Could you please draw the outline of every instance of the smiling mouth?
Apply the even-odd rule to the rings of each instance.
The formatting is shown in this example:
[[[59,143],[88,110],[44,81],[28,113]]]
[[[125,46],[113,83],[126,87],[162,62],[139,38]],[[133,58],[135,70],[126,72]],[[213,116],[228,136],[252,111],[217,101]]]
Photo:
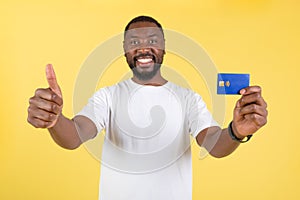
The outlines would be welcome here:
[[[140,58],[136,60],[138,61],[136,62],[139,62],[141,64],[149,64],[153,62],[153,59],[151,58]]]
[[[155,57],[152,55],[140,55],[138,56],[134,59],[136,64],[136,66],[144,67],[148,67],[153,65],[155,62]]]

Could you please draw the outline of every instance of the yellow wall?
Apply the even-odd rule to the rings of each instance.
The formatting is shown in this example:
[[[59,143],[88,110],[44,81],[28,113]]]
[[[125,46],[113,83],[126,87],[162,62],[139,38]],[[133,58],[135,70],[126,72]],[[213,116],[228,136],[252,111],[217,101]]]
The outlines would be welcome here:
[[[26,123],[28,99],[37,87],[47,87],[44,70],[47,63],[53,63],[64,97],[64,113],[68,116],[73,116],[72,99],[75,81],[81,65],[92,50],[102,42],[121,32],[128,21],[139,14],[148,14],[158,19],[165,28],[176,30],[192,38],[205,49],[221,72],[250,72],[252,84],[260,84],[263,88],[263,94],[268,103],[269,119],[267,126],[260,130],[249,143],[243,145],[231,156],[221,159],[210,158],[199,159],[199,148],[193,144],[194,177],[193,192],[193,199],[271,199],[300,199],[300,177],[299,94],[300,85],[298,79],[300,35],[300,2],[293,0],[282,1],[260,0],[245,1],[231,0],[204,0],[128,1],[117,0],[45,1],[16,1],[2,0],[0,4],[0,61],[1,71],[0,88],[1,94],[0,159],[0,199],[97,199],[99,176],[99,163],[82,147],[74,151],[70,151],[59,148],[50,138],[46,130],[35,129]],[[227,97],[225,126],[231,120],[234,103],[238,97]],[[168,65],[176,65],[172,60],[172,53],[165,58]],[[190,80],[194,85],[198,80],[196,76]],[[122,64],[124,72],[128,71],[127,65]],[[112,77],[118,79],[119,74],[111,73]]]

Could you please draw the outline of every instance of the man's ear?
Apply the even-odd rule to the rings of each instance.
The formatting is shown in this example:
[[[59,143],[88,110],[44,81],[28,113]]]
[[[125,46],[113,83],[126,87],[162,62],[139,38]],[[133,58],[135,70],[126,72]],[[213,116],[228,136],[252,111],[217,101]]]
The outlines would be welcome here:
[[[165,43],[166,41],[164,37],[163,41],[164,39],[163,50],[163,54],[165,55],[166,54],[165,47]]]
[[[124,39],[123,41],[123,46],[124,56],[126,56],[125,43]]]

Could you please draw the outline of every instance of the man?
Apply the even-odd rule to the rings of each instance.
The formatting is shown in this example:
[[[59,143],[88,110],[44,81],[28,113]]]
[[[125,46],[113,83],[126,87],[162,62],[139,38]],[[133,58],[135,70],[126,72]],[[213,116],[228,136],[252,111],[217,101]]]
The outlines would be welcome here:
[[[182,88],[168,81],[162,77],[160,69],[165,53],[165,43],[163,30],[161,26],[155,19],[145,16],[139,16],[130,21],[125,29],[123,46],[127,63],[133,72],[133,78],[109,87],[103,88],[96,92],[87,105],[73,119],[69,119],[62,114],[63,100],[61,91],[56,79],[52,65],[47,65],[46,72],[49,88],[36,90],[35,95],[29,100],[28,117],[28,122],[37,128],[47,128],[55,142],[64,148],[75,149],[88,140],[94,138],[102,129],[106,131],[102,155],[100,194],[99,199],[107,200],[124,199],[169,199],[192,200],[192,174],[190,144],[189,136],[191,135],[196,138],[198,144],[206,148],[212,156],[220,158],[229,155],[238,147],[240,143],[250,139],[251,135],[267,123],[267,106],[261,95],[261,88],[257,86],[251,86],[241,90],[241,98],[237,101],[234,111],[233,119],[228,128],[221,129],[213,119],[200,96],[190,90]]]

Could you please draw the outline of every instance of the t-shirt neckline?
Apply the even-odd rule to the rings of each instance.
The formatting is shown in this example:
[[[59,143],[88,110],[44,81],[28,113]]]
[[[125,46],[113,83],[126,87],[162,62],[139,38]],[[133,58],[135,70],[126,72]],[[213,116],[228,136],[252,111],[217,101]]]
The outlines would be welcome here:
[[[155,87],[153,88],[165,87],[169,85],[171,83],[168,81],[162,85],[152,85],[148,84],[150,85],[145,85],[139,84],[133,81],[131,77],[129,80],[130,83],[136,86],[143,87],[143,86],[146,87]]]

